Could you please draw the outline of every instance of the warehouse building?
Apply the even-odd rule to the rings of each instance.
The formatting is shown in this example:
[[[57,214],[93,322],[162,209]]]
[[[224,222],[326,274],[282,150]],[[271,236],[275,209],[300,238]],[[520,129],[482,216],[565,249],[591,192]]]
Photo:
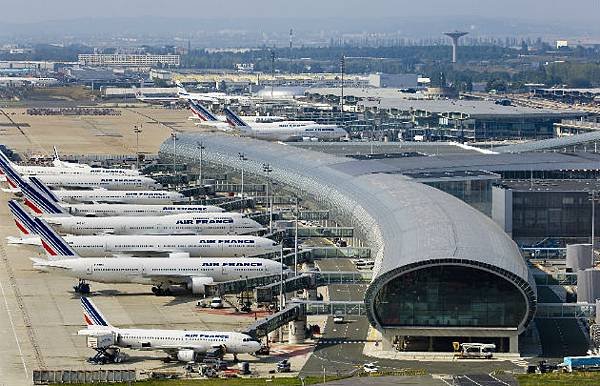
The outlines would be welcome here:
[[[403,175],[391,173],[372,173],[367,166],[371,161],[351,159],[253,139],[213,134],[187,134],[178,136],[178,141],[166,140],[161,147],[161,154],[169,156],[175,155],[186,162],[199,162],[198,141],[205,145],[204,161],[234,170],[244,169],[246,173],[264,176],[263,163],[269,163],[273,170],[268,177],[309,201],[329,210],[333,218],[342,224],[353,227],[355,233],[371,250],[375,258],[374,277],[367,290],[365,300],[367,316],[371,324],[383,337],[382,349],[390,349],[400,339],[410,343],[407,349],[411,351],[452,351],[452,341],[479,341],[496,343],[500,352],[517,352],[519,335],[527,329],[534,316],[536,308],[536,291],[527,267],[515,243],[488,217],[455,197]],[[247,160],[241,164],[238,155],[239,150],[244,150]]]

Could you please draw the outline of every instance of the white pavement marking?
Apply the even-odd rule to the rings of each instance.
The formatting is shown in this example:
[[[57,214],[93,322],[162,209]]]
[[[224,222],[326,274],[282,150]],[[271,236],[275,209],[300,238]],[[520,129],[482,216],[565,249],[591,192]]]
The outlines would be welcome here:
[[[507,386],[511,386],[510,384],[496,377],[491,373],[489,374],[488,375],[496,381],[502,384]]]
[[[479,383],[473,380],[473,379],[466,375],[462,376],[476,385],[479,386],[484,386]]]
[[[25,374],[26,379],[28,379],[29,373],[25,361],[21,346],[17,336],[15,327],[13,319],[5,293],[4,287],[0,279],[0,288],[6,309],[9,319],[11,327],[19,353],[20,358],[22,363]]]

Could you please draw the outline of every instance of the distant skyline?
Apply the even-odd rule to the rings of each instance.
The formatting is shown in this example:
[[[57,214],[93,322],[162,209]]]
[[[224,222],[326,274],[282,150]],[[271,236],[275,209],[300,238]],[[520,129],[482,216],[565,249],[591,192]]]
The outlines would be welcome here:
[[[336,17],[369,19],[397,17],[404,19],[446,15],[450,17],[458,17],[513,18],[523,20],[587,24],[598,23],[600,12],[600,0],[576,0],[572,1],[556,0],[433,0],[408,1],[404,0],[310,0],[295,1],[269,0],[228,0],[224,2],[208,2],[200,0],[179,0],[174,2],[138,0],[106,0],[96,1],[52,0],[30,0],[26,2],[3,0],[0,15],[0,23],[32,23],[83,18],[146,17],[192,18],[203,19],[252,18],[327,18]]]

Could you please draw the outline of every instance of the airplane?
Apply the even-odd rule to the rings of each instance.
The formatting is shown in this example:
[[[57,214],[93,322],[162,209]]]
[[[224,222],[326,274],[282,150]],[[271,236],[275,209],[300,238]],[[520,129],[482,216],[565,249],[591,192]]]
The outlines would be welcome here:
[[[53,166],[35,166],[19,165],[12,162],[0,149],[0,160],[7,164],[20,174],[25,176],[36,175],[97,175],[120,176],[139,176],[140,174],[139,170],[131,169],[119,169],[93,168],[86,164],[72,163],[59,160],[57,152],[54,147],[55,157],[53,161]],[[4,174],[2,169],[0,169],[0,174]]]
[[[189,105],[192,115],[187,119],[194,120],[199,120],[200,122],[194,124],[199,125],[206,125],[213,126],[222,130],[230,130],[231,126],[228,124],[225,116],[215,115],[203,105],[200,102],[189,99]],[[258,125],[262,124],[286,121],[285,117],[279,116],[244,116],[243,119],[254,123]],[[304,124],[314,124],[314,121],[295,121]]]
[[[150,177],[142,176],[121,176],[99,175],[84,174],[80,175],[66,174],[60,175],[39,175],[35,177],[41,182],[50,187],[75,188],[103,188],[109,190],[120,190],[129,189],[131,190],[156,189],[162,186],[159,183]]]
[[[25,199],[25,204],[36,214],[54,215],[63,216],[67,215],[93,217],[122,216],[156,216],[183,213],[220,213],[225,211],[223,208],[211,205],[176,205],[113,204],[100,203],[88,204],[76,204],[60,203],[58,199],[51,190],[46,188],[44,192],[24,181],[20,185],[21,191]]]
[[[179,96],[170,96],[150,97],[144,96],[140,90],[135,93],[135,98],[141,102],[153,105],[171,105],[175,104],[180,101]]]
[[[130,189],[134,190],[143,188],[150,189],[154,189],[160,186],[156,181],[148,177],[137,175],[120,175],[90,174],[65,173],[61,174],[43,174],[33,175],[28,178],[34,177],[49,186],[78,188],[90,188],[99,187],[109,190]],[[8,162],[4,158],[0,157],[0,167],[11,189],[3,189],[9,192],[18,192],[20,189],[15,180],[17,176],[21,177],[21,174]],[[62,170],[76,170],[71,168],[58,168]]]
[[[91,300],[86,297],[81,297],[81,302],[86,328],[78,331],[78,336],[95,337],[97,343],[94,348],[98,354],[92,359],[100,359],[104,357],[114,358],[119,355],[120,348],[126,348],[136,350],[160,350],[168,354],[171,359],[187,363],[198,360],[201,355],[214,348],[221,349],[224,353],[231,353],[237,361],[237,354],[245,353],[254,354],[260,349],[261,344],[249,335],[237,332],[206,331],[190,330],[140,329],[126,329],[115,327],[109,323],[107,319]]]
[[[31,258],[35,269],[46,272],[53,272],[79,279],[79,284],[74,287],[76,292],[89,293],[90,287],[87,281],[114,284],[123,284],[128,283],[146,285],[152,285],[152,292],[158,296],[171,294],[169,286],[181,286],[195,295],[205,293],[205,286],[212,283],[266,276],[282,275],[287,276],[291,271],[287,266],[273,260],[258,258],[243,258],[205,257],[196,259],[171,257],[163,258],[157,257],[83,258],[42,219],[36,217],[34,221],[44,248],[49,255],[49,259]]]
[[[95,257],[111,255],[117,257],[126,256],[133,257],[143,255],[147,257],[153,256],[160,257],[201,257],[205,256],[218,257],[249,257],[274,253],[280,251],[281,246],[272,240],[265,238],[251,235],[229,236],[179,235],[100,235],[98,236],[64,236],[64,240],[82,257]],[[20,238],[6,237],[9,244],[31,245],[42,246],[33,216],[26,212],[22,206],[14,200],[10,200],[8,205],[13,215],[17,227],[24,236]]]
[[[242,135],[248,136],[260,139],[279,141],[300,141],[307,139],[338,140],[349,135],[344,129],[335,125],[309,124],[305,125],[300,123],[300,121],[287,121],[251,126],[240,118],[229,108],[224,109],[227,118],[227,122],[234,128],[239,130]]]

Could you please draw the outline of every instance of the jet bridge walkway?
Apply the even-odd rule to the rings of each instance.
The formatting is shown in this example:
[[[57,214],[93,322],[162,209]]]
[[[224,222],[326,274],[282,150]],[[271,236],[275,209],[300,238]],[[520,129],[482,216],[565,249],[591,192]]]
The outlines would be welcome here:
[[[292,321],[297,320],[307,315],[333,315],[356,316],[362,316],[366,315],[366,307],[363,301],[311,301],[294,299],[282,310],[260,320],[249,326],[241,332],[257,338],[264,337],[269,333],[283,326]]]

